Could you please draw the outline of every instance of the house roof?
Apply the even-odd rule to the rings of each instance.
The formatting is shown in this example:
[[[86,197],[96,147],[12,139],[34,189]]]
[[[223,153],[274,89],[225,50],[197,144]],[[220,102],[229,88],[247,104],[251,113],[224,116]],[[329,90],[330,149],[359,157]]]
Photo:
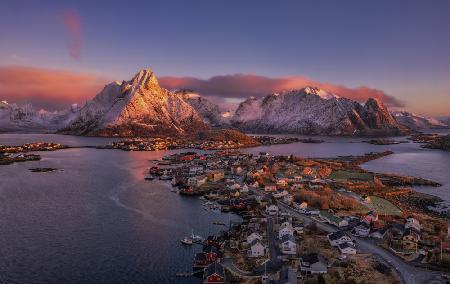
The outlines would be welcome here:
[[[332,233],[328,236],[330,240],[336,240],[340,239],[345,236],[347,236],[347,234],[343,231],[339,231]]]
[[[339,244],[339,246],[338,246],[340,250],[346,249],[347,248],[351,248],[356,249],[356,246],[352,243],[347,242],[345,243]]]
[[[320,215],[327,219],[331,221],[331,222],[338,223],[342,221],[343,221],[343,219],[337,216],[336,216],[325,210],[321,210],[323,211],[320,211]]]
[[[304,255],[301,259],[302,262],[307,263],[310,265],[314,264],[315,263],[320,262],[324,264],[326,263],[325,259],[323,256],[316,253],[309,253],[311,254]]]
[[[264,244],[258,239],[253,240],[250,244],[250,247],[252,247],[257,244],[259,243],[260,244],[264,247]]]
[[[205,261],[206,259],[206,254],[204,253],[197,253],[195,256],[195,261]]]
[[[294,236],[293,236],[289,234],[282,236],[281,240],[283,243],[287,241],[290,241],[295,243],[296,242]]]
[[[211,263],[205,270],[204,278],[205,278],[214,274],[216,274],[222,277],[226,276],[225,275],[223,266],[219,263],[217,262],[213,262],[215,263]]]

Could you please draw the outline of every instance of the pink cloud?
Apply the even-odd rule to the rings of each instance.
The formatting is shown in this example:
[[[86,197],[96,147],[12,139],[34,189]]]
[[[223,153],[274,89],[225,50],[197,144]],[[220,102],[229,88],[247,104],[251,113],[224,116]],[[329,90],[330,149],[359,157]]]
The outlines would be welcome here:
[[[5,100],[16,103],[31,103],[37,108],[44,108],[52,110],[65,108],[74,103],[83,103],[91,98],[99,92],[110,80],[96,75],[83,73],[78,73],[67,71],[53,70],[25,67],[0,67],[0,100]]]
[[[68,35],[68,47],[70,56],[75,59],[79,59],[81,54],[81,49],[83,45],[83,40],[81,26],[81,21],[79,16],[77,12],[73,10],[67,10],[62,15],[62,19],[66,30]]]
[[[301,88],[307,86],[315,86],[334,93],[340,96],[355,100],[360,102],[364,102],[370,97],[381,99],[387,106],[403,106],[403,103],[394,97],[386,94],[382,90],[366,87],[351,88],[335,84],[318,82],[302,76],[295,76],[272,78],[263,76],[244,74],[215,76],[205,80],[191,77],[161,77],[159,80],[161,85],[169,89],[178,89],[183,88],[192,89],[206,96],[216,97],[239,98],[246,98],[250,96],[255,96],[260,97],[270,93],[293,89]]]

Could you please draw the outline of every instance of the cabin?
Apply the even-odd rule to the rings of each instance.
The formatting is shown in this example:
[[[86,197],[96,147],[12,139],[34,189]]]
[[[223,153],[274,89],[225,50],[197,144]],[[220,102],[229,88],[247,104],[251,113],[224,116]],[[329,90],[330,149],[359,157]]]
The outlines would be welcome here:
[[[331,246],[338,246],[338,245],[343,243],[352,242],[352,241],[351,237],[347,235],[344,231],[336,231],[338,232],[331,233],[327,235],[327,237],[329,241]]]
[[[326,260],[323,256],[316,253],[312,253],[310,254],[304,255],[300,260],[300,270],[303,275],[318,274],[326,274],[328,265]]]
[[[205,246],[203,250],[204,254],[205,252],[205,256],[208,264],[214,262],[219,259],[221,255],[219,251],[216,247],[212,246]]]
[[[247,253],[248,257],[255,258],[261,257],[265,255],[265,247],[263,243],[259,239],[255,239],[250,245],[250,248]]]
[[[346,242],[348,243],[342,243],[338,245],[338,248],[341,254],[356,254],[357,252],[357,250],[355,244],[351,242]]]
[[[220,263],[216,262],[212,263],[205,269],[203,279],[203,284],[226,284],[225,273],[223,266]]]
[[[202,253],[198,253],[195,255],[193,268],[194,270],[199,269],[203,270],[208,264],[209,264],[207,260],[206,255],[204,252],[200,252]]]
[[[291,255],[296,255],[297,251],[297,245],[295,239],[292,235],[284,235],[281,239],[281,250],[282,254]]]

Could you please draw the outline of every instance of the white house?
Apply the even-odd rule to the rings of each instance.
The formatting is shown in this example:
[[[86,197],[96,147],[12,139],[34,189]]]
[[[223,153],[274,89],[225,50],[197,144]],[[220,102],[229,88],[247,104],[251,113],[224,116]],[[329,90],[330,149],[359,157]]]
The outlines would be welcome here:
[[[255,232],[254,232],[248,236],[247,237],[246,241],[248,242],[246,243],[250,245],[254,240],[258,240],[262,241],[262,236],[259,234]]]
[[[385,237],[387,230],[383,229],[375,229],[377,230],[373,230],[369,235],[369,237],[375,238],[382,239]]]
[[[290,194],[285,190],[284,190],[280,192],[273,193],[273,196],[276,198],[282,198],[287,195]]]
[[[412,217],[408,217],[406,220],[405,227],[405,229],[409,229],[412,228],[417,231],[420,232],[421,228],[420,222],[416,219]]]
[[[192,174],[203,173],[204,171],[204,170],[203,166],[197,165],[193,165],[195,166],[191,166],[189,169],[189,172]]]
[[[289,222],[285,222],[281,224],[279,230],[279,239],[283,239],[281,238],[286,235],[290,235],[293,236],[294,230],[292,226]]]
[[[245,184],[242,186],[241,193],[248,193],[249,191],[249,187]]]
[[[346,242],[348,243],[342,243],[338,245],[339,250],[341,254],[356,254],[357,252],[357,250],[355,244],[350,242]]]
[[[369,236],[371,228],[366,222],[362,222],[355,227],[354,228],[352,232],[353,234],[361,237],[365,237]]]
[[[284,254],[291,255],[295,255],[297,251],[297,245],[293,236],[288,234],[289,235],[284,235],[281,240],[281,252]]]
[[[338,246],[338,245],[343,243],[352,242],[352,240],[345,232],[341,231],[336,231],[338,232],[331,233],[327,235],[327,237],[330,243],[330,245],[334,246]]]
[[[324,257],[316,253],[312,253],[302,257],[300,260],[300,271],[304,274],[308,275],[309,274],[326,274],[327,272],[327,262]]]
[[[279,211],[279,209],[276,205],[272,204],[273,205],[266,206],[266,213],[271,216],[277,215]]]
[[[260,239],[256,239],[250,244],[250,248],[248,251],[248,257],[252,257],[256,258],[257,257],[261,257],[265,255],[265,248],[263,244]]]
[[[188,185],[193,186],[200,186],[206,183],[207,179],[207,177],[205,176],[197,176],[193,177],[189,177],[188,180]]]

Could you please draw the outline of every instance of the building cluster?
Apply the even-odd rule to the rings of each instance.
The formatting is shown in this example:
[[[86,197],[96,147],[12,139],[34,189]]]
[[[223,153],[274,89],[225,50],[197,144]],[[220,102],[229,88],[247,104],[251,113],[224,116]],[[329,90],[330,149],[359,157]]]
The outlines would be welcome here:
[[[118,149],[126,151],[155,151],[160,150],[183,149],[215,150],[234,149],[245,147],[245,144],[239,141],[233,140],[218,140],[200,139],[194,140],[190,139],[170,138],[172,137],[161,138],[131,138],[112,142],[111,144],[104,146],[100,146],[97,148],[106,149]]]
[[[67,147],[58,143],[36,142],[32,143],[29,143],[17,146],[12,146],[0,145],[0,153],[22,153],[34,151],[53,151],[66,148]]]
[[[400,254],[411,254],[423,248],[419,221],[413,217],[403,218],[399,216],[379,216],[376,211],[368,207],[366,212],[359,212],[347,206],[335,204],[333,209],[314,199],[301,195],[307,193],[319,196],[324,193],[336,203],[350,199],[358,203],[367,205],[367,200],[355,194],[349,198],[349,192],[342,189],[346,181],[341,175],[341,171],[350,171],[346,164],[336,160],[320,160],[300,159],[290,156],[271,156],[266,153],[248,154],[233,150],[208,153],[185,152],[167,156],[149,171],[150,174],[170,179],[174,187],[182,195],[198,195],[209,202],[214,202],[225,212],[232,211],[241,215],[243,219],[242,223],[230,229],[217,252],[208,247],[196,256],[195,265],[204,269],[210,265],[229,269],[228,265],[220,262],[222,255],[228,255],[243,271],[257,271],[261,275],[263,269],[278,281],[283,281],[294,275],[298,277],[308,277],[327,274],[332,264],[357,255],[359,251],[355,238],[369,238]],[[329,230],[324,239],[327,245],[323,247],[324,253],[319,249],[313,252],[304,250],[305,241],[316,236],[305,228],[312,223],[323,224]],[[375,183],[376,179],[372,176],[368,181],[365,175],[366,183]],[[350,175],[349,184],[359,182]],[[217,254],[217,258],[208,256],[208,253]],[[287,207],[291,213],[285,213]],[[305,236],[305,230],[310,234]]]

